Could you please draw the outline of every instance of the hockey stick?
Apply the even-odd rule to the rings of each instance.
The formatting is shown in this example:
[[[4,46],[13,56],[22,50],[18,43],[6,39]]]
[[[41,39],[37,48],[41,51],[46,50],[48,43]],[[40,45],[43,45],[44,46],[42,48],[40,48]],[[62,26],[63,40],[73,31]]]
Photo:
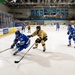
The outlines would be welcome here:
[[[13,62],[15,63],[19,63],[30,50],[33,46],[34,46],[35,42],[28,50],[24,55],[24,56],[22,56],[20,60],[16,61]]]
[[[11,48],[8,48],[2,51],[0,51],[0,53],[4,52],[10,49]]]

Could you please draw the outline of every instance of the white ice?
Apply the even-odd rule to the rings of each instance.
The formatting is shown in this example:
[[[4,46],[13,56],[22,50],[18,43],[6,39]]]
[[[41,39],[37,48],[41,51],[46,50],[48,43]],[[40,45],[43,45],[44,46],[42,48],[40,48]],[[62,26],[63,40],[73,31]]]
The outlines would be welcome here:
[[[65,26],[61,26],[60,30],[58,31],[55,30],[55,26],[43,26],[42,28],[46,33],[47,31],[48,37],[48,41],[46,43],[46,52],[42,52],[42,48],[43,49],[40,43],[38,49],[31,49],[20,63],[16,64],[14,62],[15,60],[19,60],[24,54],[28,49],[24,50],[15,56],[12,55],[14,51],[15,50],[11,49],[5,52],[1,53],[0,54],[0,75],[75,75],[75,53],[74,44],[72,40],[72,45],[71,47],[67,47],[68,42],[67,27]],[[0,51],[1,51],[10,47],[13,42],[13,40],[15,36],[16,35],[12,34],[11,35],[4,37],[0,38]],[[30,47],[32,45],[37,37],[33,37],[32,39],[31,37],[31,43]],[[35,25],[33,28],[32,26],[32,31],[31,33],[27,33],[27,29],[26,32],[23,34],[29,35],[27,34],[31,34],[35,29]]]

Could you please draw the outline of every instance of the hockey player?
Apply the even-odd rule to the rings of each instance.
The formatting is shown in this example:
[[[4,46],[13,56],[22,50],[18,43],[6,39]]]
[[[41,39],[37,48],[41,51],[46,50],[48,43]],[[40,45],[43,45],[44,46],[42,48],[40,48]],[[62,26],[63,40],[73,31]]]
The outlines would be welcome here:
[[[75,49],[75,30],[74,28],[73,35],[74,47]]]
[[[68,46],[71,46],[71,40],[72,38],[74,42],[75,40],[75,30],[70,23],[69,25],[68,23],[68,32],[66,33],[70,36],[68,38],[69,42]]]
[[[26,25],[23,23],[22,24],[22,33],[24,31],[25,32]]]
[[[15,44],[16,45],[17,51],[12,55],[16,55],[16,54],[24,49],[26,49],[30,44],[30,39],[25,35],[21,33],[19,32],[21,31],[16,31],[15,34],[16,36],[12,45],[11,44],[11,49],[14,48]],[[19,42],[21,43],[18,43]]]
[[[60,26],[58,22],[56,25],[56,32],[58,30],[59,31]]]
[[[26,25],[28,26],[28,33],[32,31],[31,30],[30,24]]]
[[[45,42],[46,40],[47,42],[47,35],[43,30],[42,31],[40,26],[39,26],[37,26],[36,29],[36,31],[27,37],[30,37],[28,38],[38,35],[36,36],[40,37],[35,40],[35,47],[32,48],[34,49],[38,47],[38,43],[41,43],[43,47],[43,51],[44,53],[46,49]]]

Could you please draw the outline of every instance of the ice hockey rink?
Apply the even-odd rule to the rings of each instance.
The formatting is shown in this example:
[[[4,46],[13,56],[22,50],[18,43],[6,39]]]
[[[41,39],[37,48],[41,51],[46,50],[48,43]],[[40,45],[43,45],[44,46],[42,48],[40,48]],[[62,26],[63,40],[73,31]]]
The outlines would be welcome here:
[[[22,61],[18,63],[14,63],[15,60],[19,60],[29,48],[25,50],[24,50],[16,55],[17,56],[13,56],[13,52],[16,50],[12,49],[11,49],[2,53],[0,53],[0,75],[75,75],[75,53],[74,44],[72,40],[72,45],[71,47],[67,47],[68,42],[67,27],[65,26],[61,26],[59,31],[56,31],[55,26],[43,26],[42,28],[46,33],[47,31],[48,37],[48,41],[46,43],[46,52],[42,52],[42,47],[40,43],[37,49],[33,49],[33,48],[29,51]],[[10,48],[10,47],[13,42],[13,40],[15,36],[16,35],[13,34],[0,38],[0,51],[4,50],[8,48]],[[35,25],[33,28],[32,26],[31,33],[24,32],[24,34],[28,35],[34,32],[35,30]],[[37,36],[35,37],[29,39],[31,39],[31,43],[29,47],[34,43],[36,38],[37,38]]]

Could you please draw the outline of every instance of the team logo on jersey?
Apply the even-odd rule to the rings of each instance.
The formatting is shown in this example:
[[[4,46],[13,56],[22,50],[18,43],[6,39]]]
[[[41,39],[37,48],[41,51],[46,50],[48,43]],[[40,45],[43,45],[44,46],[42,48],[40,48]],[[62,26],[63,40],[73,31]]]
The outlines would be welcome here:
[[[22,38],[19,40],[22,41],[24,39]]]

